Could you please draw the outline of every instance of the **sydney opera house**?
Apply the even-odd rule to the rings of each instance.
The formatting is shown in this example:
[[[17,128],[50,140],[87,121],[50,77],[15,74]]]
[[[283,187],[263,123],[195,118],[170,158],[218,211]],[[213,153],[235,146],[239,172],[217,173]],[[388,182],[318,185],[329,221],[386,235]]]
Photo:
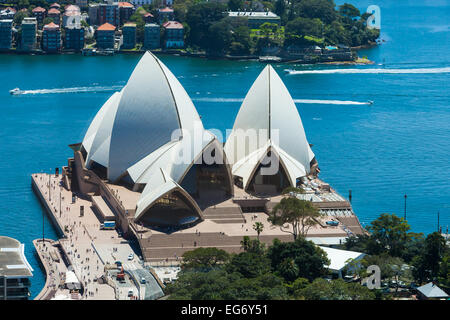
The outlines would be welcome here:
[[[190,97],[174,75],[156,56],[147,51],[139,62],[122,91],[113,94],[100,109],[91,123],[81,143],[70,145],[74,152],[74,156],[63,169],[63,180],[65,187],[81,197],[89,198],[105,220],[112,216],[123,232],[138,239],[144,256],[148,259],[155,251],[150,250],[150,237],[158,235],[167,235],[175,239],[180,229],[185,233],[201,227],[208,232],[222,235],[226,225],[229,230],[241,229],[247,221],[246,212],[267,212],[281,198],[280,193],[285,187],[302,185],[306,190],[311,190],[307,199],[315,202],[325,215],[353,216],[350,204],[317,178],[318,168],[315,156],[307,140],[301,119],[293,100],[279,76],[271,66],[266,66],[252,85],[241,106],[232,129],[225,143],[219,142],[216,136],[204,128],[200,117]],[[210,240],[226,243],[241,242],[242,233],[229,231],[236,239]]]

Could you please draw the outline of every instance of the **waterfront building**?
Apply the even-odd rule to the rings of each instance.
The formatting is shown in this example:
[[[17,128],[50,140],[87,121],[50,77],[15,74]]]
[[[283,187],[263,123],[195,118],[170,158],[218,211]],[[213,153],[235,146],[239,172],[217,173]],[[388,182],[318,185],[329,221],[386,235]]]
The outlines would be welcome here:
[[[180,22],[174,21],[168,21],[163,24],[164,32],[164,46],[166,49],[173,48],[183,48],[184,46],[184,27]]]
[[[43,30],[42,39],[42,49],[46,52],[52,53],[61,51],[61,31],[60,26],[52,22],[44,26]]]
[[[36,49],[36,39],[37,25],[37,21],[35,17],[27,17],[22,20],[21,29],[21,35],[20,50],[23,51],[30,51]]]
[[[274,23],[280,25],[281,21],[279,16],[278,16],[274,13],[269,11],[265,12],[259,12],[247,11],[243,12],[239,11],[235,12],[230,11],[229,13],[228,11],[228,16],[232,18],[239,18],[243,17],[248,19],[248,24],[249,28],[258,28],[264,23]]]
[[[115,37],[115,33],[116,27],[108,23],[105,23],[98,27],[96,31],[96,36],[97,48],[102,49],[114,49]]]
[[[24,244],[22,244],[18,241],[10,237],[0,236],[0,300],[28,300],[30,295],[29,288],[31,283],[29,279],[33,276],[32,272],[34,271],[26,259],[24,252]]]
[[[144,29],[144,48],[149,50],[151,49],[155,49],[160,48],[160,27],[158,24],[150,23],[146,23]]]
[[[80,7],[79,7],[75,5],[69,5],[65,7],[65,10],[62,19],[62,26],[65,27],[68,23],[69,20],[77,19],[81,17],[81,12]]]
[[[71,18],[67,21],[67,25],[64,28],[65,32],[64,43],[64,48],[70,50],[80,51],[84,48],[85,38],[85,29],[81,25],[81,20],[79,16]]]
[[[305,133],[300,116],[294,102],[285,86],[275,70],[268,64],[257,78],[248,92],[240,108],[231,132],[225,144],[224,149],[228,160],[231,164],[234,178],[244,190],[250,192],[271,194],[279,192],[289,186],[296,187],[302,183],[302,178],[317,173],[317,162],[308,142]],[[254,141],[248,140],[242,134],[248,130],[250,130],[257,134]],[[268,174],[267,164],[269,159],[271,165],[278,165],[277,170]]]
[[[98,25],[99,6],[99,4],[89,4],[88,10],[89,20],[89,24],[92,26]]]
[[[124,49],[133,49],[136,45],[136,24],[134,23],[127,23],[123,26],[122,30],[123,42],[121,48]]]
[[[208,164],[203,161],[203,157],[215,152],[218,156],[223,154],[222,145],[213,134],[205,129],[192,101],[177,79],[158,58],[147,51],[136,67],[126,85],[121,91],[113,94],[98,112],[88,129],[81,145],[73,146],[75,153],[75,161],[71,175],[72,186],[79,188],[82,193],[89,192],[96,188],[95,183],[100,179],[126,186],[132,193],[132,204],[127,200],[126,206],[132,205],[135,209],[127,210],[127,214],[132,214],[133,219],[145,225],[158,226],[187,226],[204,219],[202,213],[195,199],[211,196],[222,197],[233,195],[233,186],[229,166],[222,160]],[[87,175],[91,175],[88,184],[85,179]],[[182,153],[183,159],[176,157]]]
[[[16,10],[14,8],[8,7],[0,11],[0,19],[13,19],[16,13]]]
[[[135,10],[134,6],[131,3],[127,2],[118,2],[119,8],[120,23],[123,24],[124,24],[129,21],[131,16],[134,14]]]
[[[118,2],[114,2],[110,1],[107,3],[102,3],[99,5],[98,12],[98,24],[101,25],[107,23],[108,23],[117,27],[120,25],[120,20],[119,7]]]
[[[53,21],[54,23],[59,25],[60,23],[60,16],[61,18],[60,10],[59,10],[55,8],[50,8],[48,12],[47,17],[53,19]]]
[[[13,20],[11,19],[3,19],[1,20],[0,21],[0,50],[6,50],[11,49],[12,45],[12,30]]]
[[[39,7],[34,8],[32,11],[33,16],[35,17],[38,23],[38,25],[42,25],[44,20],[46,16],[46,9],[43,8],[38,6]]]
[[[172,8],[166,7],[161,9],[160,10],[159,8],[157,12],[159,25],[167,21],[172,21],[174,18],[174,11]]]

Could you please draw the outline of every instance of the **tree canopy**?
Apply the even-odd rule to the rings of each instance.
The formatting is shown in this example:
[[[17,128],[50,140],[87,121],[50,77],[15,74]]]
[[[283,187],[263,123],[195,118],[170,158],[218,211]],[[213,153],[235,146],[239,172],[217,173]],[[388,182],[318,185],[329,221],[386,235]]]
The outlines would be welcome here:
[[[292,234],[295,241],[300,236],[304,237],[312,226],[317,224],[316,218],[320,216],[318,209],[314,207],[310,201],[301,200],[294,197],[285,197],[273,208],[268,218],[271,223],[280,227],[281,230]],[[286,225],[290,225],[291,230],[287,229]]]

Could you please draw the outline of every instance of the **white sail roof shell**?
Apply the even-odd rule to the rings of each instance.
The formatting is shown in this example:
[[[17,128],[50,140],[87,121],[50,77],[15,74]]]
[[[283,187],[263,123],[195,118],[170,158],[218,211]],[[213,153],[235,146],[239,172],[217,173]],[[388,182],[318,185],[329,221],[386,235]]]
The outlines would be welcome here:
[[[232,165],[233,174],[244,178],[244,186],[254,170],[254,165],[245,164],[252,157],[263,157],[270,146],[277,152],[281,160],[285,165],[291,184],[295,185],[296,178],[310,174],[310,161],[314,158],[314,154],[309,146],[300,116],[293,100],[281,79],[273,68],[268,64],[255,81],[244,99],[237,116],[232,131],[227,140],[224,148],[228,159]],[[254,143],[246,143],[242,138],[242,131],[253,130],[253,134],[257,137]]]
[[[182,138],[183,132],[191,133],[197,127],[201,133],[205,131],[194,105],[185,90],[176,78],[164,64],[156,57],[147,51],[137,65],[126,85],[120,93],[115,93],[100,110],[92,122],[83,141],[83,145],[88,154],[86,161],[87,166],[92,160],[106,167],[109,181],[115,181],[126,173],[128,168],[133,167],[132,177],[137,177],[147,168],[136,164],[172,141],[177,141]]]
[[[98,126],[93,139],[92,144],[89,150],[85,149],[88,153],[86,161],[86,165],[90,163],[91,160],[96,162],[104,166],[104,167],[108,167],[109,163],[109,152],[112,129],[118,106],[121,96],[121,92],[116,92],[110,97],[100,110],[99,113],[103,114],[101,123]]]
[[[87,168],[93,160],[107,168],[108,180],[114,181],[127,174],[135,184],[146,184],[137,205],[136,218],[145,211],[148,205],[170,190],[178,189],[186,193],[179,184],[196,159],[201,157],[203,150],[217,138],[205,129],[192,101],[180,83],[164,64],[152,54],[148,52],[142,57],[122,91],[114,93],[100,109],[88,129],[82,144],[87,152],[86,162]]]

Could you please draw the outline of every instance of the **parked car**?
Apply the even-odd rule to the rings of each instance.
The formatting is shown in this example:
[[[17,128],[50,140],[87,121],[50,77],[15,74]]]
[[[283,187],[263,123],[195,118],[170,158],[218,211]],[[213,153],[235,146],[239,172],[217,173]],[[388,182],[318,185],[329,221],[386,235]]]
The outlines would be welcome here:
[[[134,254],[132,253],[128,255],[128,260],[130,261],[134,259]]]

